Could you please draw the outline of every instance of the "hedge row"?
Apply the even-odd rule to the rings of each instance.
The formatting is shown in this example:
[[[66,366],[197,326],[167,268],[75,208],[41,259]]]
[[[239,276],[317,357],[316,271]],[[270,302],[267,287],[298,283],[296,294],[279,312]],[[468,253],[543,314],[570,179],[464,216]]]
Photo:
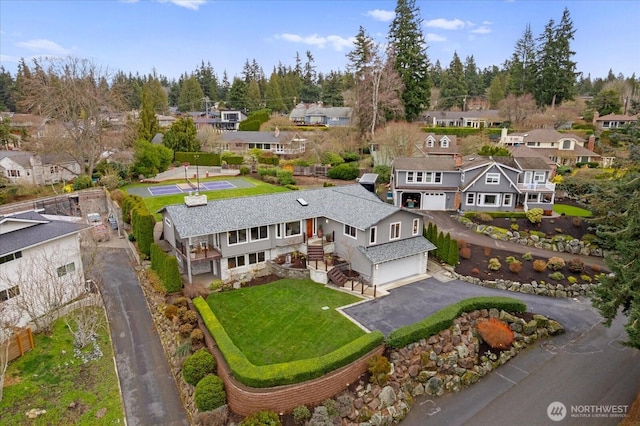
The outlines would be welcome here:
[[[423,236],[435,245],[436,249],[434,255],[451,266],[456,266],[459,261],[459,257],[458,240],[451,238],[450,233],[444,234],[438,231],[437,225],[430,222],[427,228],[423,228]]]
[[[239,131],[259,131],[261,125],[265,122],[269,120],[270,110],[266,109],[263,109],[250,114],[248,118],[244,120],[239,123]]]
[[[190,165],[209,166],[221,166],[221,158],[220,154],[216,153],[202,152],[175,152],[175,161],[179,162],[183,164],[188,162]],[[198,160],[195,159],[195,155],[198,155]]]
[[[234,344],[204,299],[199,297],[192,300],[194,305],[199,312],[207,328],[211,333],[224,356],[235,378],[244,385],[259,388],[263,388],[297,383],[313,379],[344,366],[358,359],[381,344],[384,338],[382,332],[376,331],[364,335],[342,347],[332,352],[319,357],[283,363],[260,366],[253,365]]]
[[[454,320],[463,313],[483,309],[489,309],[493,308],[510,312],[522,312],[526,311],[526,305],[519,300],[507,297],[497,297],[483,296],[463,300],[457,303],[448,306],[440,310],[420,321],[398,329],[392,332],[387,339],[387,343],[390,347],[397,348],[401,348],[418,341],[429,337],[452,326]]]
[[[169,293],[179,292],[182,288],[182,280],[178,263],[176,257],[165,253],[159,245],[152,243],[150,247],[150,252],[151,268],[156,271],[165,289]]]
[[[150,256],[150,247],[153,242],[153,232],[155,225],[155,220],[153,216],[148,210],[141,197],[136,195],[126,195],[123,199],[122,204],[123,220],[131,225],[132,233],[138,243],[138,250],[146,256]]]
[[[526,212],[508,212],[490,211],[484,212],[472,211],[468,211],[464,213],[464,217],[471,219],[476,217],[480,213],[487,214],[494,218],[526,218]]]

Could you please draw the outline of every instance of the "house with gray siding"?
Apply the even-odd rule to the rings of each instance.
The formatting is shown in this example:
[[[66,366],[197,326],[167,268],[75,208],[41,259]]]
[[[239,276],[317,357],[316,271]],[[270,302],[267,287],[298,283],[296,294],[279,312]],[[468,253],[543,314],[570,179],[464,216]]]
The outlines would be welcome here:
[[[453,158],[423,157],[400,157],[393,160],[390,185],[393,198],[393,202],[396,206],[423,210],[504,211],[514,211],[521,207],[524,211],[538,207],[544,210],[552,210],[555,196],[555,184],[551,183],[553,169],[541,157],[507,157],[460,156]]]
[[[350,263],[351,269],[359,273],[368,285],[385,285],[394,281],[426,273],[428,252],[436,247],[422,236],[424,222],[420,214],[385,203],[362,186],[352,185],[210,201],[194,206],[179,204],[167,206],[162,209],[164,237],[191,283],[193,275],[207,273],[226,281],[247,279],[282,254],[308,253],[310,246],[321,245],[324,251],[338,256]],[[326,238],[329,234],[332,238],[330,242]],[[191,254],[197,248],[198,254]]]
[[[351,121],[352,111],[350,107],[325,107],[322,103],[312,104],[306,104],[300,103],[290,112],[289,119],[296,124],[301,125],[314,125],[330,127],[343,126],[351,126]]]

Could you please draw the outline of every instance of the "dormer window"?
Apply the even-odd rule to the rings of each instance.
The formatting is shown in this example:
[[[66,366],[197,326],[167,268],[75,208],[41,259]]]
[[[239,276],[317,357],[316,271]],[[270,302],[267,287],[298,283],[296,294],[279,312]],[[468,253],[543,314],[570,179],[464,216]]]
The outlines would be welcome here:
[[[426,147],[433,147],[434,145],[434,140],[430,135],[426,140]]]
[[[440,141],[440,147],[443,148],[448,148],[449,146],[449,140],[445,135]]]

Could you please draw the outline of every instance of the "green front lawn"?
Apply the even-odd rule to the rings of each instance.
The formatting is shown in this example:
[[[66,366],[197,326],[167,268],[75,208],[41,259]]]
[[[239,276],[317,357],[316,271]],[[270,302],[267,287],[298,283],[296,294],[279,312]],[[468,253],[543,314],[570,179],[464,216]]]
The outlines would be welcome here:
[[[555,204],[553,209],[555,213],[562,214],[564,213],[566,216],[577,217],[589,217],[593,214],[588,210],[573,206],[561,204]]]
[[[207,299],[208,304],[234,343],[245,355],[249,361],[256,365],[266,365],[317,357],[333,351],[365,334],[364,331],[340,314],[335,308],[353,303],[362,299],[352,295],[334,290],[309,280],[282,279],[273,283],[226,292],[212,294]],[[323,310],[326,305],[329,309]]]
[[[115,370],[112,347],[107,329],[98,330],[99,347],[103,354],[101,358],[83,363],[81,359],[74,357],[73,337],[62,319],[55,323],[51,336],[40,334],[34,336],[35,348],[9,364],[7,372],[3,398],[0,402],[0,425],[68,425],[123,424],[125,417],[119,391],[118,379]],[[33,408],[43,409],[47,412],[34,420],[28,420],[24,413]],[[93,351],[93,344],[81,349],[85,353]],[[75,408],[69,407],[75,402]]]
[[[206,195],[208,200],[213,200],[227,198],[231,198],[260,195],[290,191],[289,189],[279,186],[273,185],[253,178],[245,177],[241,178],[252,184],[252,187],[214,190],[210,191],[201,191],[201,195]],[[155,214],[158,210],[167,205],[184,203],[185,193],[162,196],[152,196],[144,197],[143,200],[149,211],[154,214],[156,220],[161,220],[161,215]],[[139,184],[129,185],[122,188],[126,193],[128,188],[145,188],[151,186],[160,186],[174,184],[184,183],[184,180],[177,180],[173,181],[166,181],[159,184],[152,185],[146,184]],[[229,180],[232,178],[226,177],[214,178],[201,179],[201,182],[221,180]],[[233,179],[238,179],[234,176]]]

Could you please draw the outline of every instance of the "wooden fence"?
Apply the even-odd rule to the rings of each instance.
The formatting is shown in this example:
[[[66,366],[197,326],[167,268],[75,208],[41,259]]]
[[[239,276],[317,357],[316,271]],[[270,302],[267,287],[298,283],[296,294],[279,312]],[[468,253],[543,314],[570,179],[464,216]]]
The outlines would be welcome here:
[[[19,330],[15,335],[10,338],[9,355],[9,362],[23,355],[27,352],[34,348],[34,342],[31,330],[30,328],[27,328]]]

